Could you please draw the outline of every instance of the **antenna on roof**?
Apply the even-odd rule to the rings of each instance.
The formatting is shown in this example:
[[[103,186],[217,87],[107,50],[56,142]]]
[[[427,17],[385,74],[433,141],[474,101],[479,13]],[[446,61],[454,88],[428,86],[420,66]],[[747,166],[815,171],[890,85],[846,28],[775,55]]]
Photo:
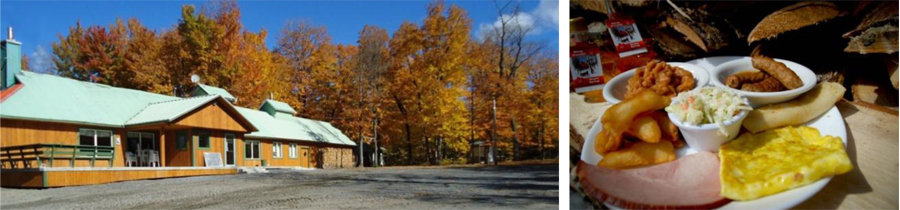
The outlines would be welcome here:
[[[191,77],[191,81],[194,83],[199,83],[200,79],[200,77],[198,75],[194,74],[192,74]]]
[[[273,100],[274,100],[274,94],[270,92],[270,98],[268,99]]]
[[[10,27],[8,27],[8,39],[10,40],[14,40],[13,33],[13,29],[10,25]]]

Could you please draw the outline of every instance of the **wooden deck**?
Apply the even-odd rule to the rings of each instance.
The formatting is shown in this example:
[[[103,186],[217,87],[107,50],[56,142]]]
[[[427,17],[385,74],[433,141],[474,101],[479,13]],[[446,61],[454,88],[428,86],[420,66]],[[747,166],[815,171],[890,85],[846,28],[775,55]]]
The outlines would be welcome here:
[[[30,188],[44,188],[99,184],[123,181],[180,177],[214,175],[228,175],[237,173],[237,168],[233,167],[150,167],[146,168],[134,167],[114,167],[110,168],[42,168],[20,169],[4,169],[0,175],[0,186],[5,187]]]

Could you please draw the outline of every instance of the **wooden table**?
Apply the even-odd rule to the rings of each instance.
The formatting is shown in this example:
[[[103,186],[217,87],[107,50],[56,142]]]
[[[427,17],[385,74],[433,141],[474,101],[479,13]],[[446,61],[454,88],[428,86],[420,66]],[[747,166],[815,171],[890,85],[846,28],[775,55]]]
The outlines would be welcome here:
[[[843,100],[836,104],[845,121],[848,131],[848,142],[846,150],[855,168],[851,172],[834,177],[828,185],[811,198],[795,207],[799,209],[898,209],[898,137],[898,112],[893,110],[870,104]],[[576,94],[570,94],[570,153],[573,157],[572,161],[578,160],[584,137],[597,117],[608,103],[586,103],[583,96]],[[573,181],[572,189],[577,192],[581,192]],[[584,196],[584,194],[578,193],[571,196]],[[573,207],[585,205],[573,203]],[[570,199],[575,203],[579,199]]]

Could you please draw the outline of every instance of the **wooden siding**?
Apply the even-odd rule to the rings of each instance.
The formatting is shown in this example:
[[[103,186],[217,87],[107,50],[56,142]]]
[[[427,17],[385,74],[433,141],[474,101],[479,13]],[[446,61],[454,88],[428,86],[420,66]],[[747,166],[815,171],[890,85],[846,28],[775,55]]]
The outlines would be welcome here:
[[[117,168],[117,170],[72,170],[50,171],[4,171],[0,176],[0,181],[3,187],[27,187],[31,188],[50,187],[58,187],[84,185],[99,184],[123,181],[134,180],[166,178],[191,176],[214,175],[222,175],[237,174],[237,168],[195,169],[168,169],[162,168],[150,170],[132,170]]]
[[[122,181],[148,179],[209,175],[215,175],[236,174],[238,169],[182,169],[174,170],[170,169],[150,170],[127,170],[105,171],[47,171],[47,187],[56,187],[98,184]]]
[[[269,166],[300,167],[302,167],[307,164],[301,164],[301,160],[299,157],[295,158],[289,158],[289,145],[292,143],[297,144],[298,153],[300,147],[300,143],[296,141],[275,140],[269,139],[265,139],[261,141],[261,158],[267,160],[268,167]],[[272,147],[275,142],[281,142],[281,153],[282,155],[279,159],[273,156],[275,148]]]
[[[224,144],[225,138],[225,134],[228,133],[234,134],[235,138],[235,149],[238,150],[239,149],[238,144],[243,142],[239,140],[243,135],[241,134],[227,131],[213,130],[204,130],[210,132],[210,148],[200,148],[198,144],[198,146],[194,147],[195,157],[195,166],[205,166],[205,159],[203,155],[204,152],[210,152],[219,153],[223,163],[224,165],[226,160],[225,153]],[[240,154],[236,152],[236,156],[235,161],[236,165],[241,165],[240,160],[244,159],[243,158],[242,153]],[[194,129],[191,135],[194,136],[198,134],[200,130]],[[199,141],[199,137],[197,140]]]
[[[295,167],[318,168],[346,168],[355,167],[355,160],[353,154],[353,147],[318,143],[303,141],[275,140],[273,139],[248,139],[260,141],[260,160],[247,159],[242,161],[245,166],[262,166],[262,160],[267,161],[267,166],[278,167]],[[282,142],[283,158],[275,158],[272,156],[273,152],[272,146],[273,142]],[[289,158],[289,145],[296,142],[297,148],[298,158]],[[240,158],[243,158],[243,144],[241,144],[240,151]],[[304,148],[308,148],[306,157],[303,154]]]
[[[39,143],[78,144],[77,131],[79,127],[73,124],[53,123],[30,121],[3,119],[0,128],[0,146],[5,147],[26,145]]]
[[[26,172],[22,171],[16,171],[4,170],[3,173],[0,173],[0,184],[3,187],[15,187],[38,188],[43,187],[43,172],[39,171],[30,171]]]
[[[196,110],[174,123],[176,125],[208,129],[232,131],[240,133],[246,132],[246,129],[224,110],[216,103],[211,103],[197,110]]]
[[[26,145],[33,144],[60,144],[79,145],[78,128],[85,128],[107,130],[113,131],[113,141],[116,155],[114,161],[114,166],[124,166],[124,140],[116,144],[116,139],[124,139],[124,131],[120,129],[107,128],[92,126],[86,126],[71,124],[20,120],[4,119],[0,123],[0,147],[5,147]],[[80,160],[76,162],[76,166],[89,166],[89,161],[84,161]],[[95,166],[108,166],[108,161],[98,161]],[[68,162],[61,164],[57,164],[58,162],[54,160],[54,167],[61,166],[69,166]]]
[[[165,149],[166,153],[161,156],[166,156],[166,161],[165,166],[190,166],[190,153],[191,141],[186,142],[188,143],[187,149],[177,149],[176,138],[176,133],[180,131],[184,131],[188,138],[190,140],[190,134],[189,130],[169,130],[165,132]]]

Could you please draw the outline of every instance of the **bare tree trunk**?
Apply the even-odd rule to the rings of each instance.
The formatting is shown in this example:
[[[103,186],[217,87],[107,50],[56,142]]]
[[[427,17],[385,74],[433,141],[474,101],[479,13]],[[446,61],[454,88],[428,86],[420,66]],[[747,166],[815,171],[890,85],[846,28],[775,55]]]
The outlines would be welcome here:
[[[492,111],[491,113],[493,126],[492,124],[491,141],[491,158],[493,161],[494,165],[497,165],[498,163],[496,156],[497,151],[496,150],[497,140],[498,142],[497,135],[497,130],[498,126],[497,125],[496,104],[496,97],[492,96]]]
[[[540,128],[538,132],[538,136],[539,146],[540,156],[541,160],[545,159],[544,148],[544,146],[545,142],[543,138],[544,138],[545,122],[542,120],[540,120]]]
[[[405,122],[404,124],[407,143],[407,164],[412,164],[413,162],[413,147],[411,135],[411,130],[409,122]]]
[[[364,160],[363,143],[363,136],[361,133],[363,132],[360,132],[359,139],[359,161],[358,166],[360,167],[364,167]]]
[[[427,135],[423,135],[424,140],[426,147],[426,160],[428,163],[433,165],[434,163],[432,159],[431,146],[429,142],[429,138]]]
[[[519,160],[519,142],[515,118],[513,116],[511,119],[511,127],[513,134],[513,160]]]
[[[375,158],[373,166],[376,167],[380,166],[381,162],[380,161],[380,149],[378,143],[378,133],[377,129],[378,119],[376,116],[373,120],[373,137],[375,148]]]

